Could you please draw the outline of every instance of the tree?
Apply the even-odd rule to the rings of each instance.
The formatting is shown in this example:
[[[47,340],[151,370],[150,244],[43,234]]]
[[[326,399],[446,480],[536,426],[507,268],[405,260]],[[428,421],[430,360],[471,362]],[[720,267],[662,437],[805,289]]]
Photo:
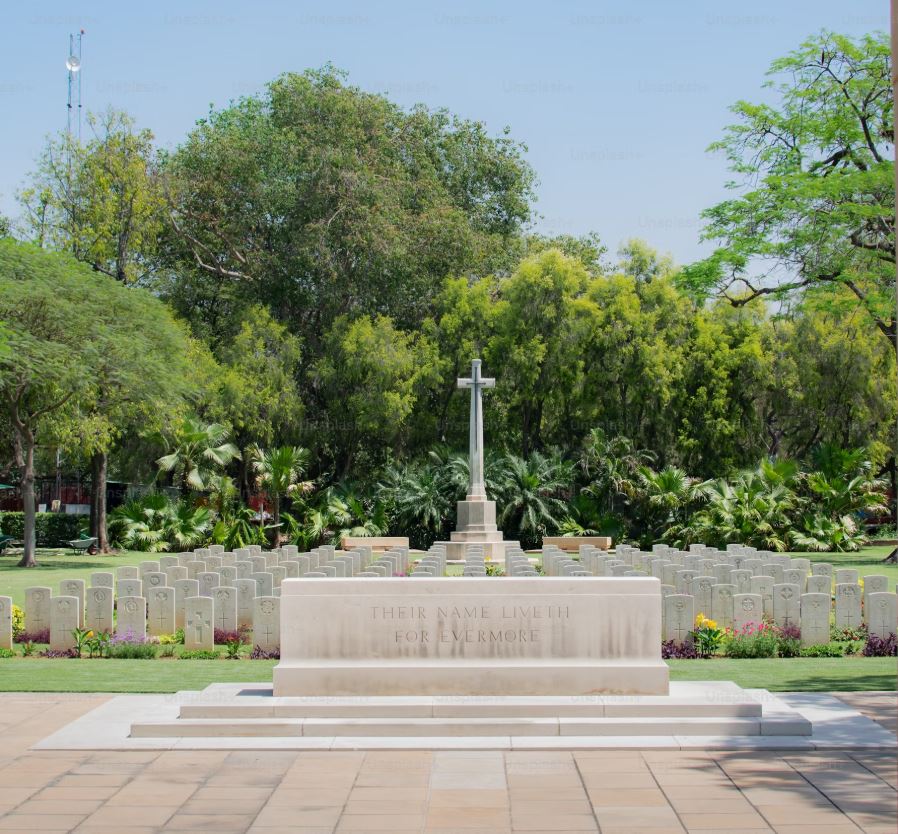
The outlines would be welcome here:
[[[125,283],[142,281],[151,265],[164,216],[164,204],[156,170],[152,133],[148,130],[137,130],[133,119],[125,113],[111,109],[102,115],[88,114],[88,125],[94,135],[83,145],[67,132],[49,140],[40,158],[30,185],[19,193],[19,201],[24,210],[24,231],[28,238],[42,247],[67,251],[96,270]]]
[[[207,489],[213,477],[234,460],[240,457],[240,450],[229,440],[230,432],[227,426],[215,423],[206,424],[193,417],[188,417],[183,421],[169,441],[170,452],[156,461],[161,472],[172,473],[173,479],[180,487],[185,498],[191,490],[200,491]]]
[[[283,446],[268,450],[256,445],[247,450],[256,479],[257,485],[264,488],[267,492],[271,501],[272,511],[272,525],[274,529],[274,542],[278,541],[280,529],[281,496],[288,496],[295,491],[303,493],[309,492],[312,486],[311,482],[301,482],[300,479],[308,468],[309,460],[309,450],[299,447]]]
[[[765,294],[780,298],[811,293],[823,294],[836,306],[851,298],[895,348],[894,287],[895,274],[893,138],[893,100],[888,36],[882,32],[853,39],[829,32],[810,38],[797,50],[773,62],[768,75],[785,79],[775,87],[781,97],[778,105],[738,102],[732,109],[739,119],[710,150],[723,151],[738,179],[728,185],[742,193],[705,211],[704,238],[722,244],[712,256],[684,270],[681,281],[689,290],[700,296],[716,292],[738,306]]]
[[[6,416],[12,426],[15,461],[19,469],[25,521],[25,545],[21,566],[34,566],[35,530],[34,457],[40,435],[47,433],[49,419],[67,407],[96,402],[98,382],[114,380],[117,392],[130,391],[134,401],[148,404],[167,378],[162,369],[165,363],[178,364],[178,356],[159,353],[183,345],[183,337],[160,302],[142,290],[128,290],[114,280],[77,263],[72,257],[43,251],[8,239],[0,241],[0,319],[8,327],[10,352],[0,359],[0,393]]]
[[[482,125],[421,107],[406,111],[384,98],[345,84],[342,74],[327,66],[319,71],[284,75],[269,84],[263,95],[247,97],[203,119],[165,164],[172,233],[164,244],[166,263],[175,269],[178,282],[165,290],[190,320],[211,311],[219,320],[219,333],[228,330],[228,312],[220,308],[254,302],[266,304],[296,332],[304,333],[310,349],[305,361],[310,366],[321,354],[321,339],[338,316],[388,315],[401,326],[418,325],[446,275],[488,270],[493,261],[501,261],[530,215],[533,173],[522,157],[523,148],[506,135],[491,137]],[[187,306],[194,299],[203,301],[196,310]]]

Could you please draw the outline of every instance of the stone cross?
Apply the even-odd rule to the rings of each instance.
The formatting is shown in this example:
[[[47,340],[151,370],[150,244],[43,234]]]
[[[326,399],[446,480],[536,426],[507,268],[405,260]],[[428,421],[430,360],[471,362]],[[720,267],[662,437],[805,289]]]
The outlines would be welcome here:
[[[482,362],[476,358],[472,363],[471,378],[457,378],[457,385],[459,389],[471,388],[470,422],[469,427],[469,488],[466,500],[486,500],[486,494],[483,473],[483,446],[482,388],[495,387],[495,379],[482,377],[480,371]]]

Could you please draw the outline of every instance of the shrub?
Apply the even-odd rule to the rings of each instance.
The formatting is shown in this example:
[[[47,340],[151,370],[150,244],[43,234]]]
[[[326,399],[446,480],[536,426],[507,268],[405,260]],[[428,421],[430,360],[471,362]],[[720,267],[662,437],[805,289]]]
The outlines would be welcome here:
[[[774,627],[768,623],[750,623],[742,629],[729,631],[724,646],[725,655],[732,658],[765,658],[775,656],[778,645],[778,636]]]
[[[152,659],[156,657],[158,652],[158,645],[151,643],[141,643],[137,642],[129,643],[122,642],[117,644],[110,644],[107,654],[109,658],[118,659]]]
[[[18,643],[43,643],[45,644],[50,642],[50,635],[49,628],[33,631],[24,630],[14,637],[14,641]]]
[[[10,658],[15,657],[15,653],[13,650],[5,648],[0,648],[0,659],[6,659]]]
[[[19,606],[13,603],[12,610],[12,630],[14,639],[24,632],[25,621],[24,610]]]
[[[698,653],[694,645],[688,642],[684,643],[678,643],[674,640],[662,641],[662,659],[697,659]]]
[[[800,650],[800,657],[840,657],[844,655],[846,651],[846,645],[836,642],[802,647]]]
[[[886,638],[882,638],[874,634],[869,634],[863,649],[862,654],[868,657],[879,657],[898,656],[898,641],[895,634],[888,634]]]
[[[696,617],[695,627],[691,634],[699,657],[706,658],[710,657],[719,649],[724,637],[724,631],[718,628],[717,622],[704,616],[704,614],[700,613]]]
[[[236,639],[228,640],[226,644],[227,659],[235,660],[239,660],[242,641],[238,638]]]
[[[801,632],[799,627],[794,625],[789,625],[780,629],[776,629],[777,639],[777,652],[780,657],[789,658],[801,655]]]
[[[867,635],[867,627],[865,623],[862,623],[857,626],[840,628],[836,627],[834,623],[831,623],[830,630],[830,637],[831,641],[862,641],[866,639]]]
[[[265,650],[258,646],[255,646],[250,655],[250,659],[280,659],[280,653],[279,648],[271,650]]]
[[[38,546],[57,547],[63,542],[75,539],[80,535],[81,518],[76,515],[61,513],[45,513],[36,513],[36,542]],[[1,511],[0,516],[0,531],[5,534],[20,539],[24,538],[24,513],[20,511]]]
[[[80,658],[80,654],[77,649],[72,649],[56,650],[48,648],[39,654],[40,657],[49,658]]]
[[[36,649],[36,647],[34,643],[30,641],[27,641],[22,644],[21,651],[22,657],[28,657],[33,655]]]
[[[220,658],[220,652],[217,650],[190,650],[180,653],[180,659],[185,660],[216,660]]]
[[[234,631],[230,631],[214,628],[214,643],[217,645],[225,645],[236,640],[240,644],[248,644],[250,631],[248,628],[244,627]]]

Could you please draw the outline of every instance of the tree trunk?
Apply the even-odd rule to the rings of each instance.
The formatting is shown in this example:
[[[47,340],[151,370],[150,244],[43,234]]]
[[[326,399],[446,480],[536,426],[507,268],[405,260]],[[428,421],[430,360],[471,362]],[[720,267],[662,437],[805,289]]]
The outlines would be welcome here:
[[[92,486],[95,496],[92,500],[92,506],[95,506],[95,531],[91,534],[97,538],[97,548],[100,553],[106,553],[110,552],[108,541],[107,518],[107,484],[108,454],[104,451],[94,454],[94,482]]]
[[[96,462],[95,456],[92,456],[90,461],[91,471],[90,506],[88,534],[91,536],[97,536],[97,496],[96,485],[97,481]]]
[[[30,568],[36,566],[35,554],[36,544],[36,513],[34,483],[35,479],[34,470],[34,442],[33,437],[25,437],[24,442],[24,462],[20,484],[23,503],[24,519],[24,541],[23,556],[17,566]]]

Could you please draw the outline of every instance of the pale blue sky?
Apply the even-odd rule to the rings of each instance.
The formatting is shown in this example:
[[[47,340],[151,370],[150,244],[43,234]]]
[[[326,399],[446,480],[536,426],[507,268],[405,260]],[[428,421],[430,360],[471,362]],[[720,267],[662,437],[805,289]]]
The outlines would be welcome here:
[[[0,140],[0,212],[16,214],[15,195],[47,133],[65,127],[67,33],[85,27],[83,91],[84,106],[98,111],[111,104],[128,111],[166,147],[174,147],[207,108],[256,91],[278,74],[331,63],[349,72],[351,82],[367,90],[385,92],[403,106],[419,102],[483,121],[496,133],[506,125],[529,147],[528,157],[539,177],[537,227],[546,232],[598,232],[613,252],[626,237],[641,236],[682,263],[701,256],[699,211],[723,197],[726,172],[722,161],[704,152],[730,118],[726,107],[739,98],[757,99],[768,63],[823,27],[854,35],[888,27],[888,0],[756,0],[750,3],[667,0],[572,2],[312,2],[308,0],[214,0],[89,2],[44,0],[4,5],[4,44],[0,57],[0,101],[4,128]]]

